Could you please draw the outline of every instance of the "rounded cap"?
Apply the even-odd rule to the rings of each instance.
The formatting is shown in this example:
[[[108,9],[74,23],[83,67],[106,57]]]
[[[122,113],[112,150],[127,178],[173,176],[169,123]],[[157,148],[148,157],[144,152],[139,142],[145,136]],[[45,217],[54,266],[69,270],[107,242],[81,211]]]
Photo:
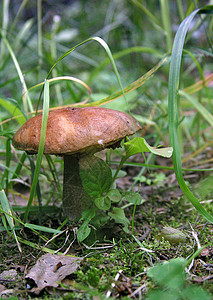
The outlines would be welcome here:
[[[73,108],[68,107],[68,108],[57,109],[49,112],[44,152],[46,154],[54,154],[58,155],[93,152],[97,152],[107,147],[116,146],[117,142],[141,129],[141,126],[136,119],[125,113],[110,109],[99,107]],[[12,142],[14,147],[18,149],[23,150],[29,153],[37,153],[39,147],[40,135],[42,120],[42,114],[39,114],[26,122],[15,134]]]

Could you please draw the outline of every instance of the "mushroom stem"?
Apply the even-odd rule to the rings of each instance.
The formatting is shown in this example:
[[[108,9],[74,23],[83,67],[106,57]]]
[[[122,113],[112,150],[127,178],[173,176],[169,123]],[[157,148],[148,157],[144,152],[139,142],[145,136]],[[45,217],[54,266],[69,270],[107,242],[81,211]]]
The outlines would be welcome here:
[[[64,171],[63,194],[63,208],[65,215],[66,215],[71,219],[69,220],[74,220],[81,217],[81,215],[82,211],[88,208],[91,204],[91,199],[89,195],[84,191],[79,173],[79,157],[71,155],[64,155]]]

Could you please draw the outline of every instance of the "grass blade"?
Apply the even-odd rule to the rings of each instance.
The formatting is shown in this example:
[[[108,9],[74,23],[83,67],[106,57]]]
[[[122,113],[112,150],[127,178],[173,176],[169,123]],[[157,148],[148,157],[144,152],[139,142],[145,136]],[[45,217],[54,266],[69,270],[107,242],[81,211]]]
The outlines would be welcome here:
[[[5,193],[3,189],[0,192],[0,202],[2,209],[4,213],[4,215],[9,225],[10,229],[12,232],[16,241],[18,248],[20,252],[21,254],[22,252],[22,250],[19,242],[17,238],[16,233],[14,229],[14,221],[12,215],[12,211],[9,204],[8,200]],[[3,216],[2,219],[3,223],[5,223],[3,219]]]
[[[37,161],[33,178],[32,186],[31,190],[30,195],[26,209],[23,222],[26,223],[26,221],[28,217],[29,211],[32,204],[36,189],[38,181],[43,154],[44,150],[46,134],[47,123],[49,110],[49,83],[46,79],[45,81],[44,90],[44,99],[43,108],[42,123],[41,130],[39,147],[38,152]]]
[[[181,61],[182,57],[183,47],[186,35],[190,25],[196,14],[201,13],[213,13],[213,6],[207,6],[205,7],[194,11],[181,23],[177,32],[175,38],[173,46],[170,66],[169,79],[169,90],[168,95],[169,101],[168,106],[169,126],[170,142],[173,149],[173,161],[176,177],[180,187],[185,195],[190,201],[200,214],[210,222],[213,223],[213,217],[208,213],[189,189],[184,180],[182,171],[180,150],[178,140],[178,136],[177,132],[179,120],[178,119],[178,111],[177,104],[179,87],[180,75]]]
[[[82,45],[91,41],[95,41],[99,43],[105,50],[107,54],[113,68],[113,70],[116,76],[117,80],[122,92],[122,94],[125,100],[125,101],[127,105],[127,100],[125,96],[125,94],[117,68],[111,52],[109,47],[105,41],[102,38],[98,37],[92,37],[88,39],[87,39],[73,47],[63,54],[53,65],[49,71],[47,75],[46,79],[48,79],[51,73],[56,66],[61,60],[67,56],[78,47]],[[37,105],[37,110],[38,108],[43,90],[44,89],[42,89]]]
[[[180,91],[179,94],[189,101],[195,108],[203,117],[213,128],[213,115],[198,101],[193,97],[191,97],[191,96],[187,94],[182,91]]]

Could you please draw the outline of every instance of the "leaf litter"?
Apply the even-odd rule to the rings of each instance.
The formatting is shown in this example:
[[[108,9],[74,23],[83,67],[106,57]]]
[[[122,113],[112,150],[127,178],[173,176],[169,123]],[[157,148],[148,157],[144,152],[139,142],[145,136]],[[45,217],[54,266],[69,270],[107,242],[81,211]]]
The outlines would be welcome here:
[[[36,287],[31,288],[30,291],[38,295],[44,288],[48,287],[52,287],[57,288],[63,279],[74,272],[79,266],[83,258],[64,255],[60,255],[49,253],[41,256],[37,261],[35,265],[34,265],[26,276],[26,280],[32,280],[36,285]]]

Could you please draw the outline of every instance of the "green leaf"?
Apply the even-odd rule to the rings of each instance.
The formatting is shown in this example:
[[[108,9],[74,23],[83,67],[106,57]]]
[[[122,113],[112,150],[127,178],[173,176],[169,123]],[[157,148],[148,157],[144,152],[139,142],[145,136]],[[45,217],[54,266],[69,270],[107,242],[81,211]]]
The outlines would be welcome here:
[[[84,189],[91,197],[96,197],[102,196],[106,191],[107,193],[112,183],[112,175],[111,170],[108,164],[101,159],[97,157],[93,156],[85,156],[84,158],[80,159],[79,163],[80,167],[80,175]]]
[[[187,261],[183,258],[178,258],[168,261],[164,262],[163,264],[159,264],[153,267],[148,270],[147,275],[156,283],[165,288],[173,289],[178,289],[183,288],[185,280],[185,273],[184,269],[186,266]]]
[[[139,193],[132,191],[127,191],[125,194],[125,199],[130,203],[138,205],[140,205],[146,200],[142,199],[142,198]]]
[[[177,291],[175,290],[172,291],[157,289],[153,290],[152,289],[148,295],[148,298],[146,299],[151,300],[176,300],[180,299],[177,297],[180,295],[177,295]]]
[[[103,197],[99,197],[94,200],[95,204],[97,207],[98,208],[102,210],[109,210],[111,206],[111,201],[109,197],[105,196]]]
[[[201,300],[199,299],[206,300],[211,300],[212,298],[212,297],[209,293],[198,286],[189,286],[182,290],[181,295],[183,300],[184,299],[191,300],[189,299],[197,300]]]
[[[95,215],[95,209],[87,209],[89,210],[84,210],[82,213],[82,219],[87,221],[89,223],[91,219],[93,219]]]
[[[92,219],[91,223],[97,230],[97,228],[101,228],[109,221],[110,217],[106,215],[107,214],[100,212],[102,213],[98,213],[98,211],[93,219]]]
[[[112,212],[109,212],[108,215],[115,220],[116,223],[123,224],[124,226],[123,230],[128,233],[129,233],[128,226],[130,222],[126,216],[125,217],[124,210],[122,208],[118,208],[114,207]]]
[[[113,189],[109,191],[106,196],[107,196],[109,197],[111,201],[116,203],[120,201],[122,197],[118,189]]]
[[[88,223],[86,220],[79,228],[77,232],[77,238],[79,242],[81,242],[86,239],[89,235],[91,231],[91,229],[88,225]]]
[[[148,144],[145,139],[140,137],[137,137],[124,143],[124,145],[126,153],[127,158],[138,153],[149,152],[153,153],[154,154],[168,158],[172,156],[173,149],[171,148],[173,147],[161,148],[153,147]]]

